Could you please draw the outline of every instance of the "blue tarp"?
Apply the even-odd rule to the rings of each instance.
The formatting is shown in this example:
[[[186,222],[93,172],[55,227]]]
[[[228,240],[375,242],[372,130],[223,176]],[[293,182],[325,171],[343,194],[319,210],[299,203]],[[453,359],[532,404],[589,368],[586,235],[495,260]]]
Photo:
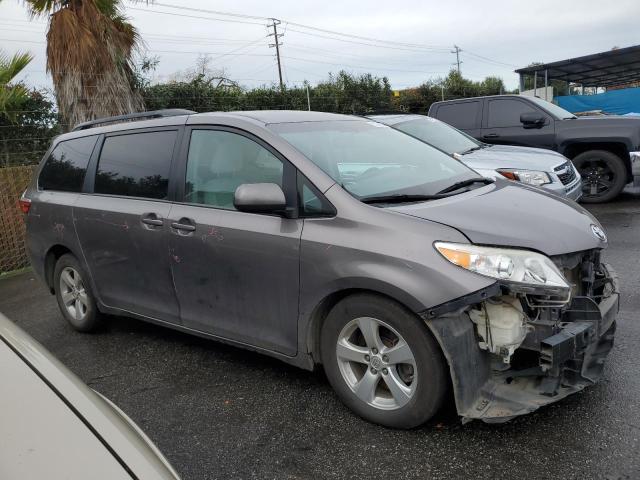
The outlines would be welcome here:
[[[582,95],[560,96],[555,98],[559,106],[573,113],[578,112],[594,110],[601,110],[606,113],[622,115],[633,112],[640,112],[640,88],[628,88],[626,89],[614,90],[604,93],[593,95]]]

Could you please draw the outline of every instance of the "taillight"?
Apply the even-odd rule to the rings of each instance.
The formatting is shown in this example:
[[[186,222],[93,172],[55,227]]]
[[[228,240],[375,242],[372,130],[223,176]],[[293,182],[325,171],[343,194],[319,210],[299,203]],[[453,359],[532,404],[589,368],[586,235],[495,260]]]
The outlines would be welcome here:
[[[24,214],[28,214],[31,204],[31,199],[27,198],[23,194],[20,198],[19,201],[19,205],[21,210]]]

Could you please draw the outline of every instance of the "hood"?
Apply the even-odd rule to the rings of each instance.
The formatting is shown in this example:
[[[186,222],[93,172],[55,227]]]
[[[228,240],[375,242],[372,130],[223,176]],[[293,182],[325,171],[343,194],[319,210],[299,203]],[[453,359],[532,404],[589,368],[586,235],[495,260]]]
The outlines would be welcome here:
[[[517,247],[535,250],[550,256],[606,247],[606,241],[602,241],[592,232],[592,225],[600,226],[596,219],[588,212],[573,201],[566,200],[538,188],[498,179],[495,183],[461,194],[446,199],[392,207],[392,210],[408,215],[433,221],[453,227],[462,232],[472,243],[490,245]]]
[[[569,122],[580,122],[580,125],[590,124],[591,125],[616,126],[636,126],[640,127],[640,117],[636,116],[608,115],[597,115],[593,116],[579,116],[574,119],[564,119],[562,123]]]
[[[539,170],[548,172],[552,172],[554,168],[567,161],[566,157],[556,152],[549,150],[536,148],[502,145],[493,145],[470,152],[469,154],[455,156],[471,168],[484,170],[489,169],[493,170],[501,168],[509,168],[533,170]]]

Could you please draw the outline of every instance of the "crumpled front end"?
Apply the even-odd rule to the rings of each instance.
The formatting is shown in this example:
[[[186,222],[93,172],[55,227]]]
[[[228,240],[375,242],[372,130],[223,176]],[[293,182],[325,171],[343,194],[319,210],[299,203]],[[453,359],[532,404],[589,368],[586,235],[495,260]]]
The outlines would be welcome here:
[[[497,284],[485,290],[424,312],[423,317],[440,343],[449,363],[458,411],[465,421],[480,419],[487,422],[503,422],[519,415],[526,414],[595,383],[601,377],[606,357],[613,345],[619,301],[618,279],[609,265],[601,263],[599,249],[551,257],[572,286],[571,299],[562,301],[532,292],[524,293],[511,290],[509,286]]]

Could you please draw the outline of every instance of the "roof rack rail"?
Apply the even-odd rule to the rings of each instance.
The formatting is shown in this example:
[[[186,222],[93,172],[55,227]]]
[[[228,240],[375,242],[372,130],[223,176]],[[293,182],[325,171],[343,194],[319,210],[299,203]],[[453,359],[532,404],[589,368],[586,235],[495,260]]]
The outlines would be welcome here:
[[[184,109],[162,109],[164,110],[159,110],[135,113],[101,118],[94,120],[81,123],[75,125],[72,131],[76,131],[88,129],[97,125],[127,121],[176,116],[195,114],[195,111]]]

